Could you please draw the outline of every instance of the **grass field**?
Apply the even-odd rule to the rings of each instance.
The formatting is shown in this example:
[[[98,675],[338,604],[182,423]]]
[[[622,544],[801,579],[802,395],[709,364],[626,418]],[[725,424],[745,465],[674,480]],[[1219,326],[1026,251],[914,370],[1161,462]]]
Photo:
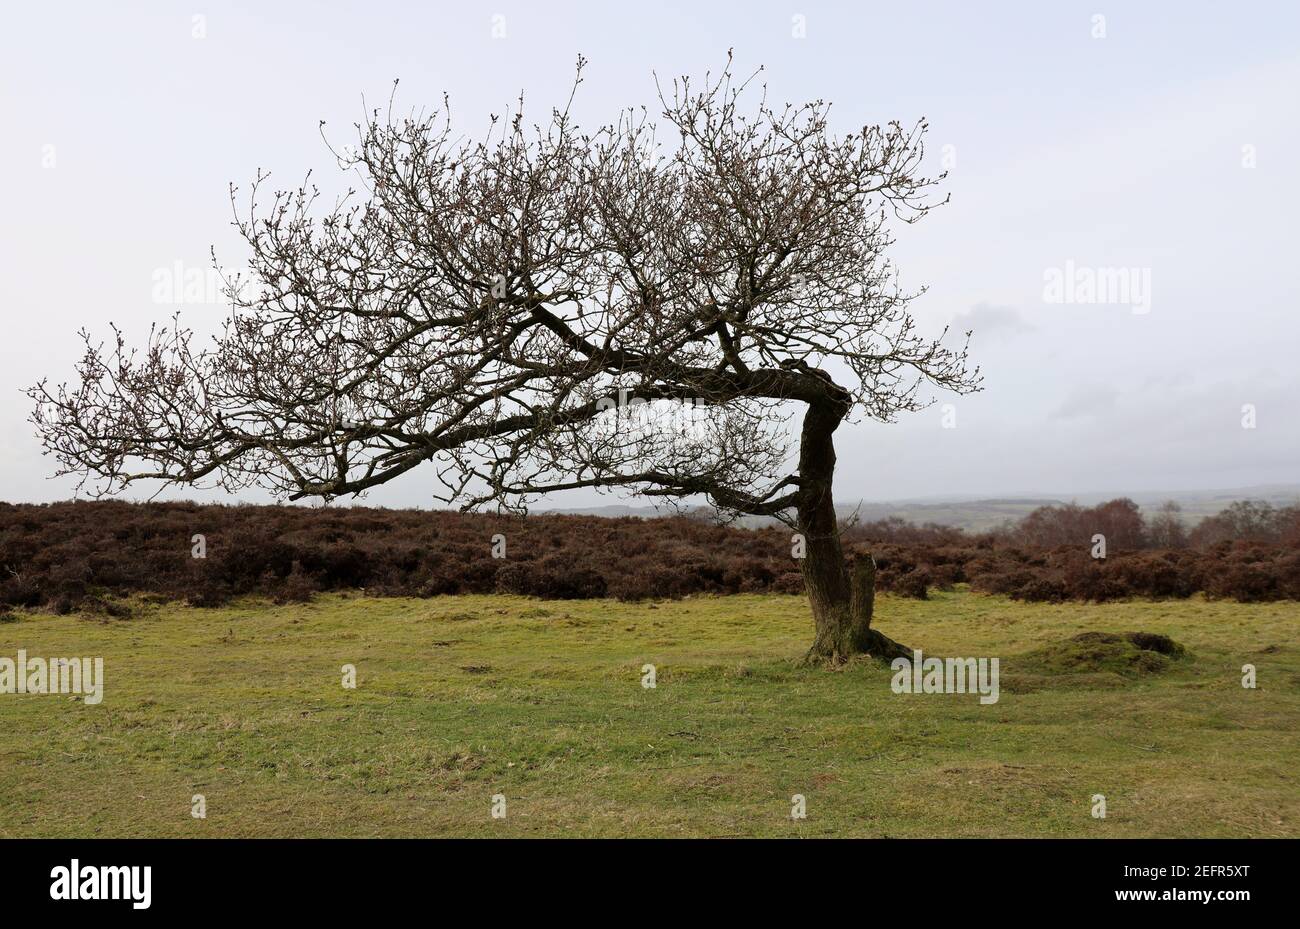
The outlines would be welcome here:
[[[329,594],[303,606],[248,602],[216,611],[146,604],[128,621],[24,613],[0,626],[0,656],[104,656],[105,699],[95,707],[65,695],[0,694],[0,836],[1300,836],[1300,605],[1193,601],[1029,605],[958,591],[923,602],[880,597],[876,624],[898,640],[937,656],[1000,656],[1002,695],[998,703],[982,707],[974,695],[895,695],[889,668],[863,661],[833,672],[796,666],[812,632],[806,602],[797,596],[742,596],[644,604],[597,601],[551,602],[492,596],[410,600]],[[1163,632],[1187,646],[1188,654],[1157,673],[1132,671],[1121,659],[1076,667],[1051,651],[1079,631]],[[1241,687],[1241,666],[1258,668],[1258,688]],[[807,819],[791,819],[793,794],[806,797]],[[193,794],[206,797],[207,819],[191,817]],[[356,665],[357,688],[341,686],[343,664]],[[1107,818],[1091,816],[1093,794],[1106,796]],[[642,687],[644,664],[657,666],[657,688]],[[506,796],[505,819],[490,816],[495,794]]]

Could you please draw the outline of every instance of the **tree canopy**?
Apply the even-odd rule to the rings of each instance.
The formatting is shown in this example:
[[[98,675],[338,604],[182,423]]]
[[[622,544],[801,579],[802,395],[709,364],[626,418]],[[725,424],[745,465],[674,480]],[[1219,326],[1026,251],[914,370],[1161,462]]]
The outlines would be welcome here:
[[[771,107],[764,89],[733,79],[730,64],[698,88],[686,77],[658,89],[662,125],[636,109],[589,133],[574,125],[571,102],[540,125],[526,122],[522,105],[475,142],[454,130],[449,107],[399,118],[377,108],[337,159],[359,179],[340,201],[324,205],[315,185],[270,191],[261,172],[244,199],[231,187],[236,227],[249,248],[254,290],[232,285],[233,312],[221,337],[202,347],[180,323],[155,330],[143,351],[132,352],[119,332],[107,348],[87,334],[75,386],[33,388],[39,434],[64,467],[107,492],[144,479],[239,488],[257,483],[289,498],[356,494],[430,461],[447,501],[515,506],[546,490],[615,486],[669,498],[703,495],[725,511],[777,515],[797,504],[803,483],[790,464],[785,422],[792,402],[859,411],[882,421],[923,404],[922,383],[963,391],[977,385],[960,352],[918,335],[888,258],[891,221],[914,222],[931,209],[934,180],[920,175],[925,124],[874,126],[837,138],[828,130],[826,103]],[[692,403],[688,422],[670,418],[671,428],[636,428],[626,399]]]

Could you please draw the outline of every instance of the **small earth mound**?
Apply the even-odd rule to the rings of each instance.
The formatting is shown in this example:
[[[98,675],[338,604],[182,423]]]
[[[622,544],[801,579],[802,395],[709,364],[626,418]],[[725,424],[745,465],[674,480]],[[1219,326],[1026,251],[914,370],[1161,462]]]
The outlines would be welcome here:
[[[1086,631],[1063,642],[1047,646],[1026,654],[1016,663],[1018,668],[1050,674],[1074,674],[1107,673],[1130,677],[1161,672],[1186,653],[1183,646],[1165,635],[1144,632],[1111,633]]]

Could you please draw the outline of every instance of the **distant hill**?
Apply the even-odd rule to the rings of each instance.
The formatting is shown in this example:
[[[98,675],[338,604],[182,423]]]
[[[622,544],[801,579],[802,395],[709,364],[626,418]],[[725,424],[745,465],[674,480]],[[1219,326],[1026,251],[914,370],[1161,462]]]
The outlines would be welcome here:
[[[864,522],[896,517],[918,524],[933,523],[979,532],[995,528],[1006,522],[1019,520],[1037,507],[1075,502],[1081,505],[1092,505],[1127,495],[1148,513],[1170,499],[1182,506],[1185,521],[1192,523],[1222,510],[1237,500],[1262,500],[1278,506],[1300,504],[1300,484],[1276,484],[1227,489],[1186,491],[1096,492],[1073,494],[1029,494],[1022,496],[987,498],[937,497],[881,502],[839,503],[836,508],[842,520],[855,514]],[[546,509],[537,511],[611,517],[654,517],[674,514],[671,508],[620,504],[599,507]],[[753,527],[773,524],[774,520],[758,517],[745,517],[738,524]],[[708,508],[695,507],[684,511],[686,515],[709,519],[711,512]]]

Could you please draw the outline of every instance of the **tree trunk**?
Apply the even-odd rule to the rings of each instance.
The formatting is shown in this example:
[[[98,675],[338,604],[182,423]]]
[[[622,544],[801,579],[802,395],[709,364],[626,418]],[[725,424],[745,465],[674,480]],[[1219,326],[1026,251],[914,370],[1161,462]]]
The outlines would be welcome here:
[[[857,654],[866,654],[886,662],[898,657],[911,657],[911,651],[871,627],[874,603],[875,565],[870,554],[855,552],[851,575],[847,568],[839,536],[832,492],[835,457],[832,434],[847,411],[837,406],[810,406],[804,420],[801,440],[799,472],[803,494],[797,513],[797,525],[806,542],[802,570],[815,624],[815,638],[805,660],[809,663],[838,664]]]

